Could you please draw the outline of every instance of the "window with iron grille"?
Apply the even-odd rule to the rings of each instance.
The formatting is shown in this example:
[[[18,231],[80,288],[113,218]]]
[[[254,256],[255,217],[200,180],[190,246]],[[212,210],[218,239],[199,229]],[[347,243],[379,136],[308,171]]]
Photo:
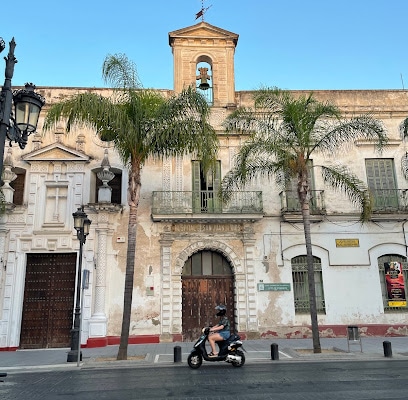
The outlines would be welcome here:
[[[292,271],[292,275],[294,295],[294,299],[295,313],[309,313],[310,311],[309,293],[307,269],[307,259],[306,255],[293,257],[291,261]],[[317,311],[323,313],[325,312],[325,305],[323,285],[321,261],[319,258],[313,256],[313,260],[316,297]]]
[[[402,274],[404,279],[405,287],[405,292],[407,287],[408,279],[408,267],[407,258],[396,254],[387,254],[389,255],[384,255],[378,258],[379,277],[381,286],[382,295],[384,311],[387,312],[407,312],[408,308],[406,305],[404,306],[401,305],[395,306],[390,305],[390,301],[387,289],[386,274],[386,269],[389,264],[393,262],[399,262],[402,266]]]

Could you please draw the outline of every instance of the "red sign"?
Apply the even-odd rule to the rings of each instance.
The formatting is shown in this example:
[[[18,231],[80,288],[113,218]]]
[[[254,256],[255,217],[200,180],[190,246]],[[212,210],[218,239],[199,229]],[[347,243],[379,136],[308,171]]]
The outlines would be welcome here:
[[[401,263],[396,261],[384,263],[385,274],[385,278],[387,291],[388,301],[388,305],[392,307],[406,307],[406,302],[405,285],[403,273],[403,267]]]

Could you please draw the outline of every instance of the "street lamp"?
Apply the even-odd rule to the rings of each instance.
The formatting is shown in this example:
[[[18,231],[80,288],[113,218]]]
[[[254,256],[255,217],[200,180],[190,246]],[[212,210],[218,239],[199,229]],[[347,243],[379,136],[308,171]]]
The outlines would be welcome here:
[[[82,360],[82,354],[80,350],[81,302],[81,286],[82,264],[82,250],[89,232],[90,226],[92,221],[88,219],[87,215],[84,211],[84,207],[80,206],[73,214],[74,222],[74,227],[77,232],[77,236],[80,245],[79,250],[79,255],[77,277],[76,300],[73,327],[71,330],[71,349],[68,353],[67,362],[73,362]]]
[[[20,149],[24,149],[28,141],[28,136],[36,130],[39,116],[41,109],[45,103],[44,97],[34,92],[36,86],[31,83],[27,83],[23,89],[12,92],[11,81],[14,71],[14,67],[17,61],[14,55],[14,51],[16,44],[13,38],[9,43],[9,54],[4,58],[6,62],[5,75],[5,79],[0,96],[0,182],[3,169],[4,148],[6,139],[9,140],[10,146],[13,141],[19,144]],[[0,37],[0,54],[5,48],[5,41]],[[13,111],[13,102],[15,110]]]

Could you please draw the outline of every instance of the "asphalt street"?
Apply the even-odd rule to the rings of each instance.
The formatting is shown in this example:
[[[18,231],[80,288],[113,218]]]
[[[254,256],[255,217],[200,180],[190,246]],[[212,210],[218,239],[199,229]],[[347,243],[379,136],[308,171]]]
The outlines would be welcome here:
[[[406,400],[408,391],[408,361],[402,360],[385,359],[372,361],[341,361],[286,363],[275,362],[246,365],[241,368],[235,368],[225,363],[203,365],[199,370],[192,370],[185,365],[181,367],[151,365],[144,368],[95,368],[48,371],[40,370],[34,372],[20,371],[9,374],[4,383],[0,383],[0,399],[5,400],[126,400],[136,399],[211,400],[231,399],[240,400],[343,400],[347,399],[372,400]]]

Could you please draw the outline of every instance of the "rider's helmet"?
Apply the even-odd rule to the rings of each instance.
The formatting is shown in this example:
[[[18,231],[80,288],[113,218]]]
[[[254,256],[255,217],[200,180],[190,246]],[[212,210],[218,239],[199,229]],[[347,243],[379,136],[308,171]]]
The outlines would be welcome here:
[[[215,315],[220,316],[224,316],[226,313],[226,306],[221,304],[215,307],[215,310],[217,310],[217,314]]]

